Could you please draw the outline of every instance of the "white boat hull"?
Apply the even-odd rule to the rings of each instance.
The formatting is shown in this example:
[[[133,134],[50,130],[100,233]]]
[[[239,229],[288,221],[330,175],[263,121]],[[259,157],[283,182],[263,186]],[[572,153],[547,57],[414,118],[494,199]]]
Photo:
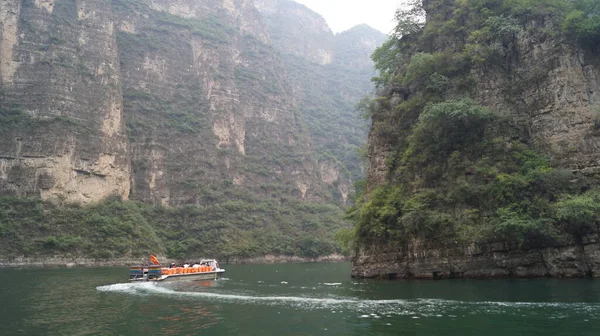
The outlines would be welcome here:
[[[182,281],[205,280],[215,280],[221,277],[225,270],[220,269],[215,271],[207,272],[189,273],[181,274],[163,275],[159,278],[149,279],[145,277],[130,279],[130,281],[135,282],[147,282],[177,281]]]

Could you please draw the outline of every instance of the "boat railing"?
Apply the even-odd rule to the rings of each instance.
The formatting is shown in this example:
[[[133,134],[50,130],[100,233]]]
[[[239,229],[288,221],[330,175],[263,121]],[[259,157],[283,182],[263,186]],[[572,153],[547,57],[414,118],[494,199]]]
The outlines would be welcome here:
[[[129,279],[140,279],[144,278],[151,279],[156,279],[162,277],[162,271],[160,265],[153,265],[149,266],[134,266],[130,267],[129,272]]]
[[[162,268],[161,270],[161,274],[164,275],[179,275],[188,274],[199,273],[212,272],[213,268],[209,266],[201,266],[197,267],[184,267]]]

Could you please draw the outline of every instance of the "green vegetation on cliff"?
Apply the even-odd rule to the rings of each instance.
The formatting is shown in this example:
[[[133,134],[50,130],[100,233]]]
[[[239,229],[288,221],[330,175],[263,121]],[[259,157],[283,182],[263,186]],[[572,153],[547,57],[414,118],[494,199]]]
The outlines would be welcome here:
[[[375,80],[377,86],[389,86],[397,84],[419,84],[432,78],[419,78],[414,76],[428,73],[435,78],[441,76],[459,77],[472,67],[479,65],[500,66],[507,65],[511,60],[518,34],[539,34],[546,37],[561,37],[570,42],[575,41],[593,49],[600,44],[600,4],[598,0],[463,0],[459,1],[439,0],[427,1],[427,8],[420,0],[416,0],[410,9],[397,11],[398,23],[394,35],[372,55],[380,74]],[[423,22],[423,17],[427,17],[427,21]]]
[[[124,203],[112,200],[105,203],[89,207],[71,206],[62,207],[43,203],[38,199],[3,197],[0,201],[0,254],[5,258],[23,256],[27,257],[42,256],[65,255],[85,256],[100,259],[108,259],[121,256],[138,255],[157,250],[161,251],[165,249],[153,229],[141,212],[140,206],[133,203]]]
[[[352,214],[358,223],[357,232],[360,237],[383,238],[400,242],[415,238],[440,241],[457,241],[465,243],[476,241],[512,241],[523,247],[542,246],[560,241],[565,231],[581,237],[600,217],[600,209],[592,200],[600,197],[600,192],[587,191],[589,183],[585,178],[551,166],[547,158],[535,152],[526,142],[519,138],[517,129],[506,120],[466,98],[427,105],[403,143],[403,151],[388,158],[388,164],[393,181],[389,184],[376,188],[362,200]],[[565,224],[565,218],[573,218],[572,224]],[[590,215],[579,217],[580,212]]]
[[[0,130],[7,131],[22,128],[27,128],[32,130],[43,127],[48,127],[49,125],[58,124],[65,126],[70,126],[74,127],[77,126],[82,128],[85,126],[80,124],[75,120],[67,116],[59,116],[44,118],[36,118],[29,115],[19,108],[0,108]]]
[[[231,257],[255,257],[270,254],[313,258],[338,252],[332,232],[344,226],[340,209],[333,205],[319,205],[291,201],[287,203],[234,201],[208,206],[186,206],[174,208],[154,207],[141,203],[113,198],[89,207],[75,205],[59,206],[36,199],[7,197],[1,197],[0,202],[0,254],[5,261],[17,257],[39,258],[58,255],[64,257],[85,257],[100,260],[142,257],[152,253],[178,259],[216,257],[226,260]]]
[[[394,36],[373,54],[380,75],[374,80],[383,95],[365,104],[367,113],[373,120],[372,137],[391,146],[385,160],[387,171],[386,182],[369,186],[349,214],[356,224],[352,231],[338,234],[338,239],[350,246],[354,241],[385,240],[401,244],[415,239],[454,244],[503,241],[525,248],[545,246],[583,237],[598,228],[600,221],[600,190],[595,189],[593,178],[560,169],[531,142],[526,123],[499,110],[483,107],[471,98],[478,97],[471,70],[495,68],[511,74],[519,35],[527,34],[574,41],[588,49],[598,45],[600,30],[600,1],[532,0],[466,0],[458,1],[432,0],[415,3],[411,10],[398,12],[399,22]],[[506,90],[508,94],[546,74],[533,72],[514,80]]]

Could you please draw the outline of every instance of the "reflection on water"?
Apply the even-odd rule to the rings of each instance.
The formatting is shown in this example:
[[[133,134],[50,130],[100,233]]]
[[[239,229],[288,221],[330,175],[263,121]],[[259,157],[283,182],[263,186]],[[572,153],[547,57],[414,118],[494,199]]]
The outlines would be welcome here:
[[[215,312],[216,308],[213,306],[207,306],[198,305],[185,307],[175,304],[167,306],[171,316],[159,316],[156,318],[164,323],[161,323],[160,331],[162,334],[173,335],[183,334],[185,332],[205,330],[219,323],[219,319]],[[172,312],[179,310],[180,314],[174,316]],[[154,330],[148,330],[150,333]]]
[[[73,335],[96,334],[132,335],[147,334],[186,335],[396,335],[403,333],[414,335],[444,335],[485,334],[489,336],[510,334],[529,335],[595,335],[600,325],[600,282],[583,280],[518,280],[472,281],[464,280],[433,282],[408,281],[401,282],[356,280],[349,278],[349,264],[293,264],[289,265],[238,265],[228,267],[227,278],[216,281],[202,281],[163,283],[125,283],[126,269],[58,270],[0,270],[0,280],[4,285],[0,295],[0,323],[3,335]]]
[[[199,280],[197,281],[186,281],[174,282],[172,287],[176,287],[181,291],[197,291],[201,290],[205,288],[211,288],[216,287],[222,282],[211,280]]]
[[[168,304],[165,310],[166,315],[157,317],[158,320],[162,321],[160,329],[160,333],[168,335],[179,335],[191,332],[197,332],[208,329],[218,324],[221,319],[217,313],[218,310],[215,305],[205,305],[201,303],[189,303],[183,306],[176,299],[174,303]],[[216,287],[218,282],[210,280],[201,280],[199,281],[182,281],[169,284],[171,288],[175,289],[179,292],[194,292],[206,288]],[[157,284],[147,283],[138,285],[159,285]],[[128,287],[134,284],[125,284],[124,287]],[[135,293],[135,291],[124,291],[127,293]]]

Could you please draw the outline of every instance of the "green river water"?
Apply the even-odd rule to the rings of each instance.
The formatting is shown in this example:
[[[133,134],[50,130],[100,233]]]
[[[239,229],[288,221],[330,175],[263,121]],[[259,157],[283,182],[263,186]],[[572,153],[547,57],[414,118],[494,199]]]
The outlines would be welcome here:
[[[126,282],[127,269],[110,268],[82,269],[0,269],[0,335],[487,335],[600,335],[600,281],[544,279],[530,280],[510,280],[390,281],[358,280],[349,278],[350,265],[346,263],[320,263],[316,264],[250,265],[226,265],[225,278],[217,281],[167,283],[163,284],[143,283],[131,284]]]

